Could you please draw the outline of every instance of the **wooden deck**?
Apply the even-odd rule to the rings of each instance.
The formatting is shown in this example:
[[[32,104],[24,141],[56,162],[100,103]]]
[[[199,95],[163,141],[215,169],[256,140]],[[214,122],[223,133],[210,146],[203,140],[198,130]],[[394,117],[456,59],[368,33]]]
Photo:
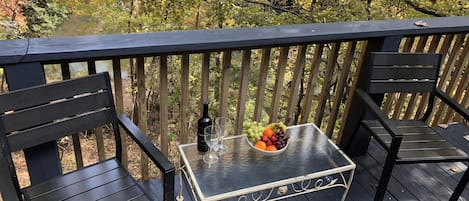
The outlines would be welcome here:
[[[434,163],[430,164],[422,164],[400,165],[396,166],[393,172],[391,180],[389,184],[385,200],[394,201],[441,201],[448,200],[457,183],[467,167],[462,163]],[[357,167],[352,185],[346,200],[349,201],[364,201],[373,200],[377,179],[380,175],[382,166],[385,158],[385,153],[381,147],[372,139],[366,155],[354,158]],[[447,137],[452,142],[469,153],[469,142],[463,137],[469,134],[469,128],[461,124],[452,125],[445,129],[441,128],[435,128],[443,133],[455,130],[459,131],[456,135]],[[326,191],[308,194],[288,199],[289,200],[302,201],[311,200],[332,201],[339,200],[342,193],[342,189],[331,189]],[[142,187],[149,188],[153,185],[160,185],[159,180],[153,180],[148,182],[142,183]],[[469,187],[467,187],[460,199],[462,201],[469,201]],[[193,200],[184,185],[183,190],[184,200]],[[161,197],[161,193],[155,192],[152,196]],[[178,185],[176,186],[176,194],[180,193]],[[177,176],[176,184],[180,184]]]

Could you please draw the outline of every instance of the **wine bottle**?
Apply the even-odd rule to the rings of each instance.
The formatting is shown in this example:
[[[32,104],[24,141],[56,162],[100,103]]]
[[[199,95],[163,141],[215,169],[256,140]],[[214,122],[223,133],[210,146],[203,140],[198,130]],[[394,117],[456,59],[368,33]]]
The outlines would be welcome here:
[[[209,150],[208,146],[205,141],[204,134],[204,129],[208,126],[212,125],[212,121],[208,114],[208,103],[206,102],[204,103],[203,104],[203,113],[202,117],[198,120],[198,124],[197,131],[198,129],[197,142],[197,147],[200,152],[205,152]]]

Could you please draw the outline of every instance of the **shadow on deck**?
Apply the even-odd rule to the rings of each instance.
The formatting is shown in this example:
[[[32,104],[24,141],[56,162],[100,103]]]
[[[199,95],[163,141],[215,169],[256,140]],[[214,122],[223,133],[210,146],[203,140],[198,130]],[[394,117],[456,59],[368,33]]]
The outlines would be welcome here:
[[[441,201],[448,200],[450,196],[467,167],[464,163],[438,163],[398,165],[394,168],[385,199],[391,201]],[[377,179],[380,176],[385,157],[385,151],[378,145],[376,141],[371,140],[367,155],[357,157],[353,159],[357,165],[357,167],[352,185],[348,194],[346,201],[364,201],[373,200],[373,198],[377,184]],[[461,124],[454,124],[445,129],[439,127],[435,128],[444,133],[451,130],[458,130],[457,135],[447,137],[449,141],[463,149],[469,153],[469,142],[463,137],[469,135],[469,128]],[[342,189],[330,189],[325,191],[307,194],[288,199],[287,200],[303,201],[310,200],[333,201],[341,199]],[[158,180],[154,180],[142,183],[143,188],[148,188],[152,185],[160,185]],[[469,187],[466,188],[459,200],[464,201],[469,201]],[[184,185],[183,190],[184,200],[193,200],[191,195]],[[176,194],[179,194],[179,178],[177,175],[176,180]],[[154,192],[154,196],[160,198],[162,197],[160,193]]]

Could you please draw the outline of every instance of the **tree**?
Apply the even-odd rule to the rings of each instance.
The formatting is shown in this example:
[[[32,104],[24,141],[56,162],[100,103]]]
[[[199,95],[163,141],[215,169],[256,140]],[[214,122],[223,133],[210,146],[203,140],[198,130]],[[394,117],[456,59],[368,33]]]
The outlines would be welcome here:
[[[67,18],[69,13],[67,8],[50,0],[0,0],[0,39],[12,39],[26,37],[42,37],[51,35]]]
[[[14,1],[8,0],[0,0],[0,39],[7,39],[18,38],[20,34],[24,31],[25,23],[25,19],[22,13],[20,5],[23,2],[19,0]]]
[[[22,34],[26,37],[37,37],[48,36],[52,34],[67,18],[69,13],[65,7],[58,4],[50,0],[31,0],[21,5],[23,14],[26,18],[27,31]]]

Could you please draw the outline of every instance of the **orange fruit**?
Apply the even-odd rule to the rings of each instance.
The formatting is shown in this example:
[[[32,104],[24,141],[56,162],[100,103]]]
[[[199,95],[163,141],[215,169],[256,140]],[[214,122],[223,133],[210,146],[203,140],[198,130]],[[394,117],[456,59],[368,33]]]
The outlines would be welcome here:
[[[273,134],[274,136],[275,131],[274,133],[274,130],[268,127],[264,129],[263,134],[263,135],[268,137],[269,139]]]
[[[264,150],[268,147],[267,146],[265,142],[258,140],[260,141],[258,141],[255,143],[255,147],[259,149]]]
[[[266,150],[269,151],[277,151],[277,150],[276,146],[272,145],[270,145],[266,147]]]

